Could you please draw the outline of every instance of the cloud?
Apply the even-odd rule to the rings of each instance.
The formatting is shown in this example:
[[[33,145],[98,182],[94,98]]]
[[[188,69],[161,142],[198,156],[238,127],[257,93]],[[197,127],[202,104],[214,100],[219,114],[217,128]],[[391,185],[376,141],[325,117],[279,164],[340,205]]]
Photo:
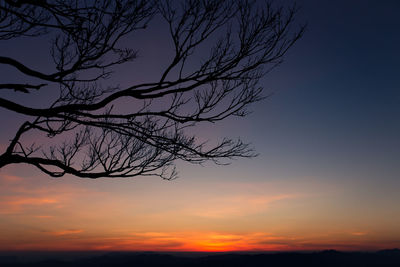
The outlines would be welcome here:
[[[6,174],[3,173],[0,177],[0,184],[3,186],[9,184],[15,183],[23,181],[23,178],[22,178],[18,176]]]
[[[82,233],[84,231],[81,229],[65,229],[67,230],[62,230],[58,231],[48,232],[50,234],[56,236],[73,235]]]
[[[38,196],[34,197],[16,196],[5,196],[0,198],[0,214],[11,214],[20,213],[27,209],[34,207],[47,206],[53,206],[61,201],[54,197],[44,197]]]
[[[43,205],[56,203],[60,202],[56,199],[52,198],[39,197],[35,198],[13,197],[11,197],[7,200],[3,201],[3,204],[10,205],[18,206],[29,205]]]
[[[86,244],[89,245],[89,249],[98,250],[130,251],[150,251],[148,250],[157,251],[180,251],[184,248],[187,241],[182,235],[174,233],[150,232],[137,232],[133,233],[127,234],[126,235],[103,238],[97,238],[97,242],[90,241],[92,245]]]
[[[301,236],[279,235],[274,233],[262,232],[251,232],[243,233],[202,231],[194,232],[189,231],[175,232],[121,232],[117,235],[107,236],[88,234],[82,229],[70,228],[53,231],[40,231],[42,242],[22,242],[16,245],[20,249],[32,250],[36,249],[41,250],[51,248],[59,250],[98,250],[121,251],[235,251],[273,251],[296,250],[316,250],[332,248],[335,249],[357,249],[366,248],[379,247],[384,243],[372,244],[369,240],[368,242],[338,238],[337,235],[329,236]]]
[[[287,248],[288,241],[293,240],[293,239],[280,236],[276,236],[270,233],[261,232],[251,233],[208,232],[206,231],[200,232],[147,232],[131,233],[130,236],[134,238],[129,238],[123,241],[116,239],[115,247],[121,246],[124,247],[132,246],[130,247],[137,250],[145,250],[146,247],[154,250],[163,250],[198,251],[244,251],[267,250],[281,250]]]
[[[48,215],[38,215],[34,216],[35,218],[44,219],[49,219],[54,218],[54,216]]]
[[[90,189],[90,190],[84,188],[58,181],[41,178],[24,177],[24,178],[4,173],[0,173],[0,214],[20,214],[24,213],[28,214],[28,211],[39,210],[40,214],[46,213],[48,214],[54,209],[59,209],[80,199],[90,197],[94,195],[100,195],[101,193]],[[34,215],[34,217],[40,218],[39,217]]]
[[[255,196],[251,195],[247,195],[227,197],[211,199],[207,201],[201,202],[201,206],[196,207],[192,207],[190,212],[195,216],[203,217],[216,218],[220,218],[236,216],[244,216],[261,212],[263,212],[269,208],[274,203],[284,200],[291,199],[299,197],[299,195],[289,194],[283,194],[279,195],[275,195],[269,196],[261,195]]]
[[[353,232],[349,234],[352,234],[350,235],[357,236],[364,236],[368,234],[367,232]]]

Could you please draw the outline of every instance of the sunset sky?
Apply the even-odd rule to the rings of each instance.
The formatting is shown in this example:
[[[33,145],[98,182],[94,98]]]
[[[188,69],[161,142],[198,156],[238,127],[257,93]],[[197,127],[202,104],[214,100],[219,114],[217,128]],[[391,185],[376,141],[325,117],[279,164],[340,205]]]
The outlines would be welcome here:
[[[253,145],[259,156],[255,158],[233,160],[230,166],[219,166],[209,163],[201,166],[177,161],[178,180],[165,181],[157,177],[141,177],[126,179],[82,179],[71,176],[54,179],[27,165],[11,165],[0,170],[0,250],[86,250],[161,251],[271,251],[336,249],[341,250],[373,250],[400,247],[400,24],[399,16],[400,0],[355,0],[351,1],[299,0],[298,22],[307,22],[307,29],[303,37],[288,53],[283,63],[261,81],[266,93],[273,92],[273,96],[253,106],[253,113],[244,118],[230,118],[218,124],[199,127],[198,134],[205,138],[239,137]],[[171,55],[161,43],[165,42],[165,28],[152,24],[146,32],[133,42],[140,50],[140,57],[127,69],[120,70],[116,77],[122,84],[134,76],[144,81],[158,74],[163,63],[169,60]],[[40,45],[48,40],[41,39],[28,43],[0,42],[0,55],[18,55],[22,62],[38,63],[48,51]],[[0,115],[0,152],[2,154],[22,118],[2,108]],[[39,93],[20,100],[35,106],[46,100]],[[14,72],[1,65],[0,77],[12,76]]]

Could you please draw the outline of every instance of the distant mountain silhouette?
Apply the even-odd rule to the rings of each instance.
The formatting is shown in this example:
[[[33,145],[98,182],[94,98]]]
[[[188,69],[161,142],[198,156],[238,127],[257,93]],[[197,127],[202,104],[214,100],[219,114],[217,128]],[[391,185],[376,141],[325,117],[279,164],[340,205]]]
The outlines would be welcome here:
[[[64,267],[81,266],[89,267],[96,266],[114,266],[118,267],[123,266],[128,266],[149,267],[153,266],[174,267],[188,266],[199,267],[212,267],[216,266],[221,267],[250,267],[254,266],[283,267],[293,266],[298,267],[304,266],[311,267],[315,266],[334,267],[343,266],[376,267],[380,266],[389,267],[396,267],[400,266],[400,249],[392,249],[375,252],[342,252],[331,250],[311,253],[285,252],[269,254],[220,253],[200,254],[196,256],[186,256],[182,253],[166,254],[168,253],[144,253],[114,252],[88,258],[84,258],[71,260],[58,259],[50,254],[47,260],[42,260],[34,262],[18,262],[17,257],[7,256],[0,257],[0,266],[9,267],[36,266],[47,267],[60,266]]]
[[[392,255],[399,255],[400,253],[400,249],[394,248],[396,249],[389,249],[378,251],[379,254]]]

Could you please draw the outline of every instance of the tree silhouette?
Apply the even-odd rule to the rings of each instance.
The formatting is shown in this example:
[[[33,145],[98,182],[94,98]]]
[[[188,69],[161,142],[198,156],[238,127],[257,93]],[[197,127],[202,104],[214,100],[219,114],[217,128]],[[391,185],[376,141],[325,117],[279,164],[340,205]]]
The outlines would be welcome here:
[[[25,42],[31,38],[46,38],[50,40],[49,49],[54,69],[50,72],[41,71],[41,64],[32,67],[5,55],[0,56],[0,66],[13,69],[30,81],[25,83],[9,83],[6,76],[0,81],[1,107],[27,119],[20,126],[0,157],[0,168],[10,164],[21,163],[31,164],[52,177],[60,177],[66,174],[89,178],[110,177],[131,177],[139,175],[157,175],[165,179],[172,179],[176,175],[174,161],[179,160],[194,163],[202,163],[209,160],[224,164],[226,159],[255,156],[252,149],[240,140],[225,138],[218,143],[200,141],[198,137],[189,133],[188,129],[202,123],[213,123],[231,116],[245,116],[249,105],[263,98],[259,81],[264,75],[281,62],[285,53],[302,35],[304,27],[294,25],[295,8],[276,7],[270,3],[255,1],[188,0],[184,1],[112,0],[6,0],[0,2],[0,41],[21,40]],[[155,80],[142,83],[132,83],[125,87],[114,84],[105,86],[116,67],[123,65],[136,59],[138,52],[130,47],[124,47],[124,40],[140,38],[139,33],[148,29],[154,21],[168,25],[170,39],[164,42],[172,44],[171,60]],[[44,108],[38,108],[20,103],[15,95],[38,93],[48,88],[59,91],[54,99],[44,96],[49,102]],[[29,132],[39,137],[36,142],[23,140]]]

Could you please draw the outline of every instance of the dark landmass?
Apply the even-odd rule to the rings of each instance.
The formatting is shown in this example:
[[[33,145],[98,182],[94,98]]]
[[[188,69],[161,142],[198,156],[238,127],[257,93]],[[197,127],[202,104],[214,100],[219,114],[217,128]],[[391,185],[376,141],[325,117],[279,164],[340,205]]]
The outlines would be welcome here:
[[[122,252],[98,253],[100,252],[74,253],[43,253],[39,258],[33,259],[32,257],[35,253],[31,252],[29,261],[29,253],[0,253],[0,266],[41,266],[45,267],[50,266],[90,266],[138,266],[142,267],[153,266],[161,266],[165,267],[172,266],[176,267],[183,266],[203,266],[212,267],[216,266],[221,267],[227,266],[231,267],[240,266],[269,266],[273,267],[300,266],[366,266],[400,266],[400,249],[393,249],[374,252],[341,252],[332,250],[317,252],[306,252],[302,253],[298,252],[264,253],[182,253]]]

